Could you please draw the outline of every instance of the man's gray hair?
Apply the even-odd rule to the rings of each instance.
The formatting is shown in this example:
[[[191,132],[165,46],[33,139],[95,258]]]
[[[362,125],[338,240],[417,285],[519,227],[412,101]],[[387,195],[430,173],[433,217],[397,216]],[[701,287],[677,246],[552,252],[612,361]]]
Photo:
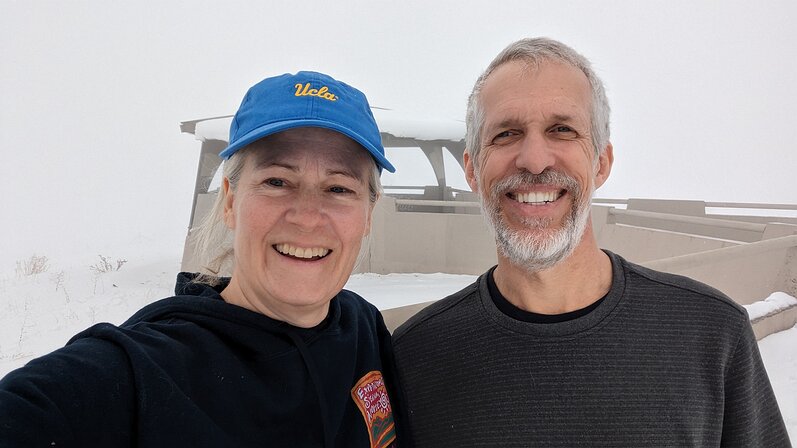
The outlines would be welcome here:
[[[591,88],[592,103],[591,124],[592,141],[596,158],[605,149],[609,142],[610,134],[610,109],[603,83],[593,70],[589,61],[570,47],[557,41],[547,38],[527,38],[515,42],[506,47],[490,64],[477,80],[469,97],[466,118],[466,148],[475,168],[479,168],[478,156],[481,149],[481,133],[484,122],[484,113],[480,103],[481,90],[492,72],[504,64],[515,61],[523,61],[530,64],[530,69],[536,69],[541,62],[550,61],[560,62],[574,67],[582,71],[588,80]]]

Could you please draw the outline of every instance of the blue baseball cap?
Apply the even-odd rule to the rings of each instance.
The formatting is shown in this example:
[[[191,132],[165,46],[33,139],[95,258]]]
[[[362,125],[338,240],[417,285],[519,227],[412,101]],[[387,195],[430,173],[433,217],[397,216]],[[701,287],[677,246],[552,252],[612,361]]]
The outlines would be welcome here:
[[[289,129],[301,127],[315,127],[331,129],[347,136],[363,146],[375,160],[380,169],[384,168],[390,172],[395,172],[393,165],[386,159],[378,128],[365,95],[358,90],[325,74],[308,71],[302,71],[295,74],[286,74],[265,79],[249,89],[233,119],[230,129],[229,145],[218,155],[227,160],[238,150],[255,141],[272,134]]]

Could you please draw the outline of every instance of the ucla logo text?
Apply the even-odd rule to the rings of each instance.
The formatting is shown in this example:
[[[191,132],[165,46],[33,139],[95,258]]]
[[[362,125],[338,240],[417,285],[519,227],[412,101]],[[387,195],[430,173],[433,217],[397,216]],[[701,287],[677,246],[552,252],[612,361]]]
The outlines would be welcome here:
[[[311,84],[309,82],[303,85],[301,84],[295,84],[296,91],[294,96],[314,96],[326,99],[332,101],[337,101],[337,96],[329,92],[328,87],[324,86],[319,89],[310,89]]]

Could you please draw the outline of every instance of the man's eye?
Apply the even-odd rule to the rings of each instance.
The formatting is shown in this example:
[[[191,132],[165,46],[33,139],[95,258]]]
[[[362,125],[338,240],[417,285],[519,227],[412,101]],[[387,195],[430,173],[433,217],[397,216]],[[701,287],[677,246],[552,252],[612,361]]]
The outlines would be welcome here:
[[[501,132],[494,136],[493,141],[495,143],[508,139],[518,134],[519,133],[513,130],[507,130]]]
[[[338,186],[334,186],[329,188],[329,192],[340,194],[349,193],[352,191],[344,187]]]
[[[285,184],[284,180],[276,178],[270,178],[265,181],[267,185],[275,187],[281,187]]]
[[[553,133],[554,132],[561,133],[567,133],[574,132],[574,131],[571,127],[564,125],[559,125],[552,128]]]

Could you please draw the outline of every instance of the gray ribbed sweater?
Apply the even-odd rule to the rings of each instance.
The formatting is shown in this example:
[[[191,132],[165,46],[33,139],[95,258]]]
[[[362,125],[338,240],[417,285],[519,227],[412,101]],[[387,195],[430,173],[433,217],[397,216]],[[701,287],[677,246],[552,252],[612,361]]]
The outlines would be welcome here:
[[[688,278],[648,270],[609,252],[613,268],[612,288],[601,305],[586,316],[562,323],[538,324],[516,321],[498,310],[489,296],[484,274],[469,287],[428,307],[400,327],[394,334],[394,346],[405,415],[401,422],[416,447],[506,447],[691,446],[790,447],[785,427],[769,382],[745,310],[718,291]]]

